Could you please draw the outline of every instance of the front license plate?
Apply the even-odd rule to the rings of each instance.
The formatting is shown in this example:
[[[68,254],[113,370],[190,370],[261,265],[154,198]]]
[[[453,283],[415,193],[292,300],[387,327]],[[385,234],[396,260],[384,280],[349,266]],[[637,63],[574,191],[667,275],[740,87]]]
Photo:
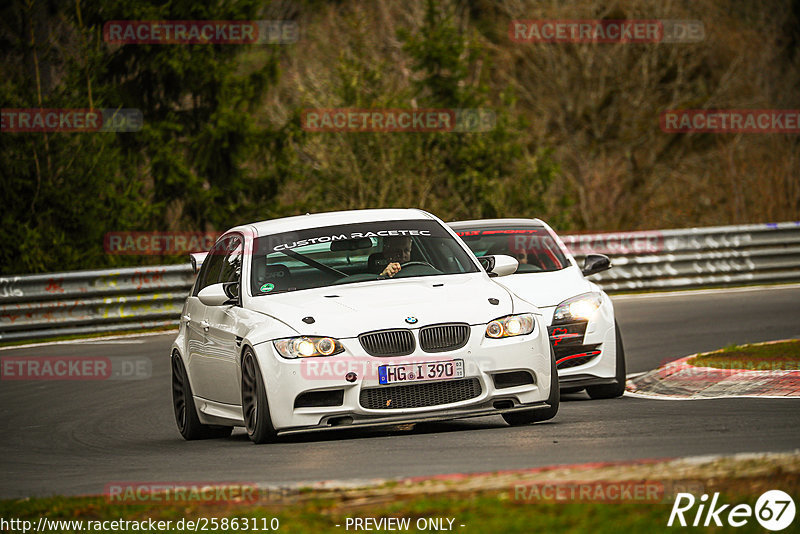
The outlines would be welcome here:
[[[396,365],[386,365],[378,367],[379,383],[382,385],[397,383],[418,382],[424,381],[454,379],[455,378],[464,378],[464,361],[459,359],[457,360],[452,360],[433,362],[412,363]]]

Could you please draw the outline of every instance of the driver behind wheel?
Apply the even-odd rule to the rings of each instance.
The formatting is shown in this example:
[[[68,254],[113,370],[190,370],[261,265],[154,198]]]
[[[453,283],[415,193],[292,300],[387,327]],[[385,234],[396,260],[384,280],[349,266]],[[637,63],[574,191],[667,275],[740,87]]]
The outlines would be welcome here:
[[[528,253],[525,249],[519,248],[521,249],[512,250],[512,255],[517,259],[519,264],[528,264]]]
[[[401,264],[408,262],[411,258],[412,242],[410,237],[401,236],[385,237],[384,240],[383,249],[382,253],[384,260],[389,262],[380,274],[384,276],[392,277],[401,271]]]

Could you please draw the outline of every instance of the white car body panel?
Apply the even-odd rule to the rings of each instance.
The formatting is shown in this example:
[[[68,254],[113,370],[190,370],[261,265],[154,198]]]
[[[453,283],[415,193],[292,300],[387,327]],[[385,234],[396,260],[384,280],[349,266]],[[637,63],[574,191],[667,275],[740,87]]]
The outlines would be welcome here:
[[[397,323],[409,316],[409,310],[414,309],[414,316],[424,325],[452,322],[475,324],[486,321],[487,313],[499,317],[513,313],[512,299],[507,291],[492,282],[487,284],[482,273],[430,277],[420,277],[378,282],[357,283],[346,286],[334,286],[305,290],[301,302],[294,293],[286,293],[253,299],[252,309],[280,319],[305,335],[332,336],[331,332],[336,332],[338,337],[351,338],[363,333],[386,328],[388,324],[403,327],[408,325]],[[304,324],[301,319],[312,315],[316,321],[310,325]],[[488,298],[498,298],[499,305],[489,305]]]
[[[584,278],[577,266],[573,265],[559,271],[510,275],[505,277],[496,279],[499,283],[521,297],[536,303],[537,307],[554,307],[573,296],[595,290],[596,286]]]
[[[220,238],[236,233],[244,239],[245,260],[241,267],[241,305],[204,306],[194,295],[186,300],[179,331],[171,350],[183,359],[194,395],[194,403],[202,424],[244,426],[241,401],[241,357],[245,346],[254,350],[265,385],[272,423],[279,432],[318,430],[350,418],[352,426],[361,426],[493,414],[530,407],[545,408],[551,385],[551,348],[541,314],[533,304],[514,296],[487,274],[456,234],[435,217],[421,210],[358,210],[354,211],[300,216],[235,227]],[[332,225],[426,219],[437,222],[457,241],[478,268],[478,272],[411,277],[344,284],[266,295],[254,296],[250,285],[251,267],[250,255],[254,238]],[[361,389],[381,387],[376,376],[378,366],[414,362],[463,359],[465,363],[465,378],[477,378],[482,388],[478,397],[450,404],[394,409],[366,409],[359,403]],[[398,328],[412,330],[417,341],[415,352],[407,356],[378,357],[368,355],[357,337],[366,332]],[[346,351],[332,356],[292,359],[280,356],[272,340],[298,336],[330,336],[339,340]],[[423,352],[419,343],[419,328],[444,323],[465,323],[470,326],[470,336],[464,347],[443,352]],[[494,340],[485,336],[487,322],[514,313],[535,313],[535,328],[531,334]],[[342,406],[294,407],[295,400],[303,392],[333,390],[344,390]],[[533,376],[532,383],[496,390],[492,376],[495,372],[525,370]],[[355,382],[344,379],[349,371],[358,373]],[[495,401],[507,403],[502,410],[493,407]],[[418,322],[408,325],[406,319],[413,316]]]
[[[572,379],[579,379],[572,383],[579,385],[592,377],[602,379],[614,379],[616,370],[616,355],[617,349],[613,303],[608,295],[596,284],[585,278],[572,254],[553,230],[544,222],[538,219],[494,219],[490,220],[462,221],[450,224],[457,231],[480,228],[514,227],[533,224],[544,228],[556,242],[568,261],[570,266],[556,271],[524,273],[517,273],[495,280],[516,295],[536,305],[541,312],[543,324],[550,328],[553,322],[553,316],[558,305],[570,298],[590,292],[600,293],[603,297],[603,302],[595,317],[587,323],[582,345],[600,345],[601,355],[582,365],[565,368],[558,367],[559,377],[562,387],[570,387]]]

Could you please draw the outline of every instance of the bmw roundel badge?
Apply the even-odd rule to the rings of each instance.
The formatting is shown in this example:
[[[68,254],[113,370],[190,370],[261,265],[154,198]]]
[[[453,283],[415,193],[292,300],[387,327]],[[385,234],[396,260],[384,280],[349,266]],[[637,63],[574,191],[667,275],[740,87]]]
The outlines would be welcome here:
[[[406,323],[411,324],[415,324],[419,321],[418,320],[416,317],[410,316],[405,319],[405,321]]]

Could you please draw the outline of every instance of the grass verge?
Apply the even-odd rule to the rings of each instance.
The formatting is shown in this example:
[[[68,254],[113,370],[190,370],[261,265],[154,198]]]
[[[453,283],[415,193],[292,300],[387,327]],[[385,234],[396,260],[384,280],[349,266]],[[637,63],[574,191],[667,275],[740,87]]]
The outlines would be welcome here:
[[[737,346],[732,345],[717,351],[700,355],[688,360],[689,365],[725,369],[768,370],[800,370],[800,340],[781,341]]]
[[[35,525],[40,518],[80,521],[85,526],[90,521],[137,520],[170,520],[172,532],[195,531],[185,521],[198,521],[213,532],[272,531],[277,518],[278,531],[294,533],[354,532],[354,518],[367,519],[396,518],[408,521],[408,532],[444,530],[467,533],[589,532],[596,533],[643,532],[667,532],[676,529],[667,527],[675,493],[659,495],[657,499],[618,498],[613,500],[542,498],[544,491],[520,491],[520,487],[528,488],[570,484],[569,480],[608,488],[610,484],[633,484],[658,483],[677,491],[690,491],[695,498],[719,492],[718,504],[754,506],[759,496],[769,490],[780,489],[800,503],[800,456],[796,453],[746,459],[710,459],[705,463],[677,460],[634,466],[620,465],[595,469],[564,470],[557,468],[530,473],[502,473],[470,476],[454,480],[400,481],[369,488],[343,489],[297,489],[283,493],[262,494],[256,503],[219,502],[206,504],[190,502],[121,504],[109,502],[103,497],[59,497],[0,501],[0,517],[27,520]],[[762,532],[763,528],[753,516],[744,527],[736,528],[726,525],[722,514],[723,527],[701,529],[713,532]],[[800,521],[796,519],[784,532],[798,532]],[[54,529],[51,524],[50,532],[76,532],[77,528]],[[695,518],[696,506],[686,513],[689,524]],[[184,528],[176,528],[182,519]]]

